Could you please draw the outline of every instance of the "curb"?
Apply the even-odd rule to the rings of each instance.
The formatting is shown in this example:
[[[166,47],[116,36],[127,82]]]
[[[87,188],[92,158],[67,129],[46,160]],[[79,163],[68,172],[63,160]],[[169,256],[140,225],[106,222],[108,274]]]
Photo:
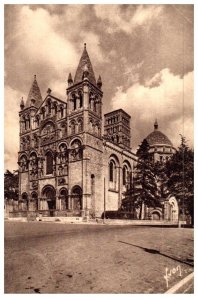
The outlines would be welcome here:
[[[194,278],[194,272],[193,272],[186,277],[176,284],[171,288],[164,293],[165,294],[172,294],[176,293],[179,289],[189,281]]]
[[[56,221],[55,218],[51,220],[49,219],[45,220],[45,218],[41,218],[36,220],[28,220],[27,218],[23,217],[21,218],[4,218],[4,221],[9,222],[34,222],[38,221],[54,223],[71,224],[71,223],[76,224],[80,224],[99,225],[104,225],[115,226],[113,225],[120,226],[142,226],[161,227],[176,227],[178,226],[174,223],[160,222],[132,222],[121,222],[109,220],[100,220],[97,222],[82,221],[82,220],[77,221],[74,219],[75,220],[59,219],[57,216],[56,220],[57,219]]]

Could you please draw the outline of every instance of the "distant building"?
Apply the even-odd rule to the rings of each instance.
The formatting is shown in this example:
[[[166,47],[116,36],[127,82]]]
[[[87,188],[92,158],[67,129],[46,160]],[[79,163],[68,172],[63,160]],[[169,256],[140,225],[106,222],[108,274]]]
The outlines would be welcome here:
[[[164,161],[170,157],[175,151],[176,150],[173,146],[172,142],[169,139],[165,134],[158,130],[158,124],[157,119],[154,124],[154,131],[149,134],[145,139],[146,139],[150,147],[149,151],[152,157],[152,158],[155,162],[158,161]]]
[[[174,154],[176,150],[168,137],[158,129],[158,124],[157,120],[155,120],[154,127],[154,131],[151,132],[145,139],[149,145],[149,152],[154,163],[155,162],[164,162],[168,159]],[[162,220],[162,219],[172,221],[177,221],[178,219],[178,206],[177,201],[175,197],[171,195],[169,195],[169,197],[165,199],[161,199],[161,205],[162,206],[153,208],[154,207],[148,207],[144,206],[143,211],[142,217],[143,219]]]

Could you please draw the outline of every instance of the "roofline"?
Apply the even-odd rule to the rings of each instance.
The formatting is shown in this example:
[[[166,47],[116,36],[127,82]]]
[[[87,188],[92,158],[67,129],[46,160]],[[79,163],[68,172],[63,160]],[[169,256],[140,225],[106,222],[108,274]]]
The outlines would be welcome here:
[[[103,115],[105,116],[109,115],[113,113],[121,111],[122,112],[128,116],[130,119],[131,117],[127,112],[120,108],[121,109],[117,109],[112,111],[105,114]]]
[[[150,144],[148,143],[150,147],[159,146],[166,146],[174,148],[172,144],[162,143],[158,143]]]
[[[50,94],[51,95],[47,95],[44,99],[40,105],[37,109],[38,111],[40,109],[43,103],[44,103],[48,96],[54,98],[54,99],[62,102],[67,105],[67,102],[64,101],[58,98],[57,98],[54,96]]]
[[[103,140],[103,145],[108,147],[115,151],[116,151],[122,154],[135,161],[138,161],[138,158],[136,154],[129,149],[122,148],[118,145],[115,144],[110,141],[108,141],[104,139]]]
[[[86,80],[83,80],[75,84],[74,84],[66,89],[66,91],[69,91],[71,89],[72,91],[73,86],[75,88],[79,85],[85,83],[83,82],[88,82],[89,83],[101,93],[101,95],[103,95],[103,91],[96,86],[98,85],[94,85],[89,79],[84,79]]]

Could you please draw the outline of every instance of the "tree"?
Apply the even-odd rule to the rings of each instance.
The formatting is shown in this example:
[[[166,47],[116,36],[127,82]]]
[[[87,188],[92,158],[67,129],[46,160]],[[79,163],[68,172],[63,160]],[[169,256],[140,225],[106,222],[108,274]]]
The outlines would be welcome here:
[[[169,191],[177,198],[180,209],[180,213],[185,214],[190,214],[192,219],[192,224],[194,221],[194,154],[193,150],[188,147],[185,137],[181,136],[181,144],[176,152],[166,164],[167,174],[168,179],[167,183]]]
[[[144,139],[137,152],[138,159],[135,171],[133,190],[134,204],[136,207],[140,207],[141,210],[143,205],[144,204],[149,207],[159,207],[160,205],[158,188],[157,179],[155,172],[155,167],[150,155],[149,150],[149,145],[146,139]],[[140,216],[142,212],[143,211],[141,211]]]
[[[165,161],[156,161],[154,165],[154,171],[157,183],[158,195],[160,199],[164,199],[168,197],[170,195],[170,191],[168,189],[168,179],[167,172],[166,163],[163,162]]]
[[[13,171],[13,173],[8,170],[6,170],[6,172],[4,174],[4,194],[5,198],[10,199],[18,200],[18,192],[19,180],[18,171],[19,170]]]

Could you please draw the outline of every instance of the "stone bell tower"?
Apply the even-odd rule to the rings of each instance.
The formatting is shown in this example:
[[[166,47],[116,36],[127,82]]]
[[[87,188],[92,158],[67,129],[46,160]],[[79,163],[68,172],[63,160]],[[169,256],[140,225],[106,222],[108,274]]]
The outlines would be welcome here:
[[[39,128],[35,129],[35,122],[34,118],[35,114],[39,107],[42,103],[42,98],[41,94],[40,89],[37,82],[36,75],[34,75],[34,79],[29,92],[27,99],[25,104],[23,98],[21,99],[19,116],[20,120],[20,132],[19,136],[20,142],[20,149],[18,153],[19,175],[19,209],[31,210],[32,208],[33,202],[30,202],[31,197],[38,192],[38,162],[36,157],[31,152],[38,153],[39,143],[39,133],[38,135]],[[38,208],[38,202],[37,204],[37,210]]]
[[[72,187],[78,187],[82,192],[82,207],[84,210],[94,214],[96,210],[99,210],[95,199],[101,199],[102,169],[103,150],[102,127],[102,99],[103,93],[101,89],[102,85],[101,76],[96,80],[92,65],[86,48],[86,44],[84,44],[84,48],[73,80],[71,73],[68,77],[67,100],[67,130],[68,134],[67,139],[70,146],[70,165],[69,186],[69,190],[72,196],[77,191]],[[98,185],[96,189],[95,178],[97,178]]]

